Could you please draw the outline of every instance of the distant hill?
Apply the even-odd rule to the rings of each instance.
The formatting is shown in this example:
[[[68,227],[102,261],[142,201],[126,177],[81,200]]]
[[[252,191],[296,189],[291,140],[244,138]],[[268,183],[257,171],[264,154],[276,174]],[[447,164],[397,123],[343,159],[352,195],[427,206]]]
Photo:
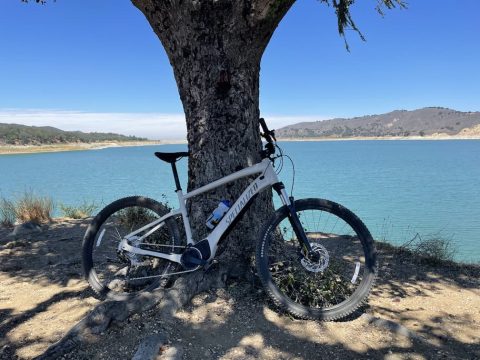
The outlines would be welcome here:
[[[276,135],[280,138],[300,138],[305,137],[340,138],[363,137],[390,137],[423,136],[438,134],[454,135],[461,134],[477,133],[480,126],[480,112],[462,112],[446,108],[436,107],[430,107],[411,111],[397,110],[386,114],[365,116],[348,119],[341,118],[312,122],[303,122],[281,128],[276,131]]]
[[[89,143],[111,141],[142,141],[147,139],[133,136],[127,136],[111,133],[86,133],[79,131],[64,131],[57,128],[47,126],[43,127],[30,126],[15,124],[10,124],[0,123],[0,145],[34,145],[51,144],[74,143]]]

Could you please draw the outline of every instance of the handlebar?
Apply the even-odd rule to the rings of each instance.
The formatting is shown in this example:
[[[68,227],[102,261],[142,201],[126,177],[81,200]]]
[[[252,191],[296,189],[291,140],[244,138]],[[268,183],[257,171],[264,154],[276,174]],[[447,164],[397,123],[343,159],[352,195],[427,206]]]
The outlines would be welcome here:
[[[263,131],[264,132],[260,135],[265,138],[267,142],[265,146],[265,150],[262,150],[261,154],[262,158],[268,158],[275,153],[275,147],[274,142],[276,142],[275,134],[274,130],[269,130],[263,117],[258,120]]]
[[[275,130],[269,130],[264,119],[265,118],[260,118],[259,121],[263,132],[262,136],[266,139],[268,143],[273,143],[274,141],[276,142],[275,134]]]

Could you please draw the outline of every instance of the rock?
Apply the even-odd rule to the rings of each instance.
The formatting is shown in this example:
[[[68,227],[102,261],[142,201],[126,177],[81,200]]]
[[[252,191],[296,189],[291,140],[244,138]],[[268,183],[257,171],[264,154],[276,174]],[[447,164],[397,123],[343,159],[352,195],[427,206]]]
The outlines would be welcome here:
[[[7,272],[12,272],[21,270],[23,267],[20,261],[11,261],[0,265],[0,271]]]
[[[169,347],[169,348],[165,350],[157,360],[178,360],[182,359],[183,355],[184,352],[182,348],[176,347]]]
[[[152,360],[156,359],[159,352],[160,348],[166,341],[166,337],[161,334],[152,335],[147,337],[139,346],[137,350],[132,359],[133,360]]]
[[[24,240],[13,240],[15,241],[11,241],[5,244],[4,247],[6,249],[11,249],[21,247],[26,247],[28,244],[28,242]]]
[[[31,234],[40,233],[43,231],[42,227],[38,224],[34,222],[30,221],[22,224],[16,225],[12,233],[7,236],[10,237],[16,238],[20,236],[23,236]]]
[[[0,358],[5,358],[5,359],[9,358],[13,358],[13,354],[11,350],[12,350],[10,346],[8,344],[4,346],[0,349]]]

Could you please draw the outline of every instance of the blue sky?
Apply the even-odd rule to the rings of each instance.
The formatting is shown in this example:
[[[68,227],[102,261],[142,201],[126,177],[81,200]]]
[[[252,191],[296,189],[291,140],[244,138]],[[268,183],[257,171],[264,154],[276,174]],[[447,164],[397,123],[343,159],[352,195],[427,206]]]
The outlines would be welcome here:
[[[480,20],[480,0],[410,0],[408,9],[388,11],[383,19],[374,11],[376,0],[358,0],[351,13],[367,39],[363,43],[354,32],[347,32],[351,53],[346,51],[342,40],[338,35],[333,10],[315,0],[299,0],[282,22],[273,37],[262,59],[260,107],[262,114],[271,120],[274,126],[300,121],[383,113],[397,109],[413,109],[428,106],[442,106],[464,111],[480,111]],[[41,7],[34,3],[25,4],[17,0],[3,0],[0,6],[0,122],[12,122],[91,131],[111,131],[155,137],[184,137],[182,108],[170,66],[161,45],[141,13],[128,0],[58,0]],[[160,128],[162,133],[151,130]]]

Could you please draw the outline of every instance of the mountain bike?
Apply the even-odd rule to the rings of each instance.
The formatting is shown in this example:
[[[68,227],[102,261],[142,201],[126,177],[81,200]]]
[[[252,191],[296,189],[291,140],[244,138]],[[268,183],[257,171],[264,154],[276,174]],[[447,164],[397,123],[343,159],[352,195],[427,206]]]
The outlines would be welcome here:
[[[288,194],[275,169],[276,161],[283,161],[284,155],[277,143],[274,131],[268,129],[264,119],[259,120],[266,143],[261,153],[261,161],[189,192],[183,194],[175,162],[184,157],[188,157],[188,152],[163,153],[155,152],[157,157],[171,165],[180,208],[172,210],[164,204],[145,197],[137,196],[122,198],[108,205],[96,215],[88,227],[83,242],[83,265],[85,276],[93,290],[100,296],[116,299],[125,299],[161,286],[167,286],[172,278],[190,272],[208,269],[215,260],[219,240],[233,226],[258,193],[271,187],[280,198],[282,206],[273,213],[261,232],[256,245],[256,269],[265,291],[275,304],[297,317],[324,320],[340,319],[354,312],[368,296],[376,275],[376,253],[370,232],[359,218],[348,209],[332,201],[314,198],[296,200]],[[193,239],[186,202],[196,196],[239,179],[255,177],[232,205],[224,201],[223,212],[216,212],[216,221],[209,223],[213,229],[204,239]]]

